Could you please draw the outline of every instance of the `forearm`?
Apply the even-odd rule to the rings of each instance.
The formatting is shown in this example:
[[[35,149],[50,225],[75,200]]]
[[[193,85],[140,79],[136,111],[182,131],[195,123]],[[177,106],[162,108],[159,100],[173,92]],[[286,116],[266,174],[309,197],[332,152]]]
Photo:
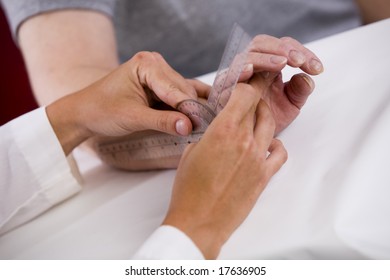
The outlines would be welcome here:
[[[33,17],[21,25],[18,35],[20,45],[25,61],[34,93],[40,105],[46,105],[72,92],[78,91],[109,73],[119,65],[113,28],[111,20],[107,16],[97,12],[84,10],[66,10],[46,13]]]
[[[356,2],[360,10],[361,16],[364,24],[365,23],[366,24],[385,19],[390,17],[390,4],[388,0],[356,0]]]

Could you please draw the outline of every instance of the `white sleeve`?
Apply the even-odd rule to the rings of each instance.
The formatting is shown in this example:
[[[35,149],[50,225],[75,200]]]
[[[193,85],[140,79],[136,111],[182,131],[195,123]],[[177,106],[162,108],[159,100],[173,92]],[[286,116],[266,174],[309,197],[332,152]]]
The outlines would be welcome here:
[[[78,192],[81,188],[74,176],[56,136],[50,124],[46,114],[45,108],[39,108],[12,121],[0,127],[0,234],[5,232],[32,219],[56,204],[68,198]]]
[[[165,225],[161,226],[155,231],[151,235],[136,253],[133,257],[133,259],[144,260],[155,260],[159,259],[172,260],[184,259],[193,260],[203,260],[204,258],[203,254],[189,237],[177,228],[170,226]]]

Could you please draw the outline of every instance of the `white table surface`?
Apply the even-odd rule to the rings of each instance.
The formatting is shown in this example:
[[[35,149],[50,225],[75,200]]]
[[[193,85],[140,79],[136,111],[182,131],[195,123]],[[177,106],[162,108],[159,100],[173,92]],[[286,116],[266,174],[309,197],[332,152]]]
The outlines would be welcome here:
[[[281,170],[272,180],[247,219],[223,248],[219,258],[224,259],[390,259],[390,54],[390,19],[307,44],[324,62],[326,72],[315,78],[317,86],[298,119],[279,136],[289,152],[289,160]],[[168,206],[171,188],[175,174],[175,170],[131,173],[112,169],[79,148],[75,154],[85,181],[83,191],[27,224],[0,237],[0,259],[128,259],[156,227],[161,223]],[[202,78],[208,82],[212,82],[212,74]],[[289,76],[294,71],[287,69],[284,76]]]

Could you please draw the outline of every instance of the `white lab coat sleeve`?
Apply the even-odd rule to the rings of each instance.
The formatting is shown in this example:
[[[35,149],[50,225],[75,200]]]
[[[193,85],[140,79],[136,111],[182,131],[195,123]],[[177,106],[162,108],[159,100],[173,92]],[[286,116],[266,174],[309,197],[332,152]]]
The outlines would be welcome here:
[[[72,170],[64,154],[61,146],[51,126],[46,114],[45,108],[39,108],[12,121],[0,127],[0,235],[30,220],[80,191],[81,187],[76,179],[72,174]]]
[[[172,260],[184,259],[193,260],[200,260],[204,259],[204,256],[192,240],[184,233],[178,229],[172,226],[164,225],[156,229],[152,234],[138,250],[132,259],[145,260],[155,260],[159,259]]]

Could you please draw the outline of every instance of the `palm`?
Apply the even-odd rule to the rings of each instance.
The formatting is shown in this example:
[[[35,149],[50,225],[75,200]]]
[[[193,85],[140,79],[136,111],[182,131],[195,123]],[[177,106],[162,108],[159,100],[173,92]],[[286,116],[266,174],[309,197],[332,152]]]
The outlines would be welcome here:
[[[309,86],[307,82],[308,75],[300,74],[296,75],[289,81],[285,83],[283,82],[281,74],[279,73],[268,88],[263,95],[263,99],[268,105],[274,117],[275,123],[276,123],[275,134],[279,133],[287,127],[299,114],[302,107],[313,89],[314,85]]]

